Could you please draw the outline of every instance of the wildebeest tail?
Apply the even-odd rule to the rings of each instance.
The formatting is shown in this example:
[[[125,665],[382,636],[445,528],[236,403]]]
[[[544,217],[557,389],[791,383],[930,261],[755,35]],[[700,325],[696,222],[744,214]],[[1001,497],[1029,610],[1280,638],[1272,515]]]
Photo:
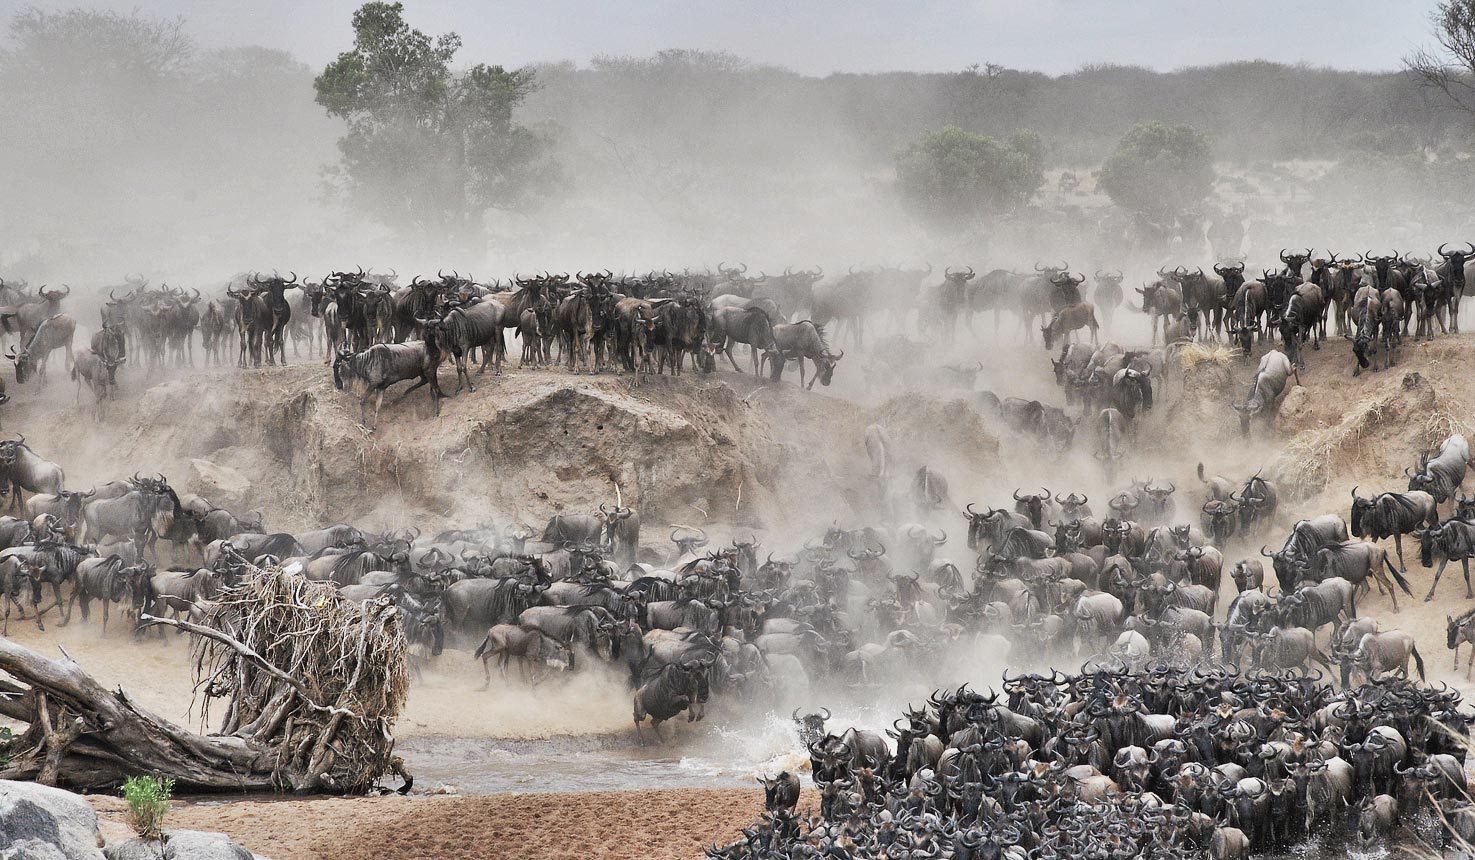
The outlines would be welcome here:
[[[489,633],[478,647],[474,653],[474,659],[481,659],[491,646],[491,638]]]
[[[1385,554],[1383,558],[1385,565],[1397,583],[1408,596],[1413,596],[1407,581],[1391,563]]]
[[[1421,681],[1426,680],[1424,660],[1415,646],[1411,648],[1411,652],[1416,664],[1416,668]]]

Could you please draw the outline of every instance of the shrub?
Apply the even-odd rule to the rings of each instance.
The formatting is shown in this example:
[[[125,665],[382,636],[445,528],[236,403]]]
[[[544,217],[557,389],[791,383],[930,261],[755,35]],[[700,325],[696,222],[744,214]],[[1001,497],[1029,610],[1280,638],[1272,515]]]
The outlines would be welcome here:
[[[170,778],[160,778],[152,776],[136,776],[128,779],[123,786],[122,793],[129,806],[127,822],[140,837],[149,840],[161,840],[163,836],[163,825],[169,806],[174,780]]]

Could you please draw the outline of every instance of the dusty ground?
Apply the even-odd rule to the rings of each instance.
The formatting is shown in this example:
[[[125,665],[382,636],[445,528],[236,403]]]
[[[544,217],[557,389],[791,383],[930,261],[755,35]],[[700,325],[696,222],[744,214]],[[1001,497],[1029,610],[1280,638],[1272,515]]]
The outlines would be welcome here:
[[[418,860],[422,858],[485,858],[489,860],[585,858],[604,860],[694,860],[714,840],[720,844],[739,837],[739,830],[751,823],[763,806],[761,790],[707,790],[606,792],[578,794],[512,794],[483,797],[382,798],[244,801],[224,803],[175,803],[167,818],[169,827],[223,831],[260,855],[279,860]],[[125,804],[119,798],[97,797],[91,799],[104,821],[105,832],[127,833],[122,823]]]

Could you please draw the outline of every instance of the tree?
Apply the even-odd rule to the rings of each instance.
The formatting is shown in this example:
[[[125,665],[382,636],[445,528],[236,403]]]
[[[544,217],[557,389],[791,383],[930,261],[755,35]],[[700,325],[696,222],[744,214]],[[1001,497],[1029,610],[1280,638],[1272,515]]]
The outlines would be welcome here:
[[[966,230],[994,216],[1007,213],[1026,203],[1044,182],[1040,139],[1031,132],[1017,132],[1006,142],[950,126],[924,135],[897,156],[897,186],[905,202],[918,216],[936,228],[958,231]]]
[[[1422,82],[1440,91],[1463,111],[1475,115],[1475,0],[1442,0],[1432,15],[1439,50],[1420,49],[1404,60],[1405,67],[1419,77]]]
[[[369,2],[353,14],[354,47],[329,64],[315,81],[316,99],[330,114],[348,122],[347,133],[338,141],[342,159],[339,174],[350,205],[393,227],[431,237],[465,241],[479,235],[487,210],[524,208],[558,181],[559,171],[549,156],[550,142],[543,136],[513,122],[513,112],[536,87],[532,70],[478,64],[463,72],[453,72],[450,64],[462,42],[454,32],[432,38],[404,22],[401,3]]]
[[[1188,126],[1168,126],[1156,121],[1136,126],[1126,134],[1102,166],[1099,185],[1115,204],[1127,210],[1158,219],[1169,219],[1185,213],[1204,200],[1211,191],[1214,175],[1211,147],[1206,137]]]

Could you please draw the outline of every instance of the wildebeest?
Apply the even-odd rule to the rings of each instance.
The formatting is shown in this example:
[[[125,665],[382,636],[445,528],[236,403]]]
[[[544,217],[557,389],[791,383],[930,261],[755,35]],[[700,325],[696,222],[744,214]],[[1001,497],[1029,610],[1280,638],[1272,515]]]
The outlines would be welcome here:
[[[354,385],[360,392],[360,423],[370,427],[376,424],[387,388],[402,381],[417,380],[393,402],[401,402],[412,392],[423,385],[429,385],[435,415],[440,415],[440,401],[445,396],[439,385],[437,373],[442,356],[435,337],[427,334],[427,340],[393,344],[376,344],[357,354],[346,348],[340,351],[333,365],[334,384],[340,391]],[[368,402],[371,397],[375,399],[372,425],[368,419]]]
[[[1411,534],[1423,524],[1434,526],[1438,524],[1437,509],[1433,496],[1426,491],[1411,491],[1407,493],[1383,493],[1371,498],[1358,498],[1355,487],[1351,490],[1352,504],[1349,522],[1353,536],[1362,537],[1375,541],[1394,536],[1401,572],[1407,571],[1402,552],[1401,537],[1406,534]]]
[[[1424,490],[1432,495],[1436,503],[1443,503],[1453,498],[1463,482],[1470,457],[1469,445],[1464,436],[1456,432],[1441,443],[1438,453],[1432,459],[1427,455],[1421,455],[1417,473],[1406,468],[1405,474],[1409,479],[1408,490]]]
[[[688,722],[701,718],[696,706],[708,696],[707,665],[697,662],[685,664],[667,664],[662,666],[640,685],[633,695],[633,717],[638,739],[643,745],[642,724],[649,718],[658,741],[662,740],[659,729],[661,723],[676,717],[683,711],[688,711]]]
[[[1239,415],[1242,435],[1248,435],[1252,418],[1261,416],[1273,422],[1279,399],[1285,391],[1288,380],[1294,376],[1299,386],[1300,382],[1296,368],[1282,352],[1272,349],[1263,356],[1243,404],[1235,403],[1229,404]]]
[[[1469,570],[1469,560],[1475,553],[1475,524],[1458,518],[1453,518],[1414,532],[1420,541],[1422,565],[1427,568],[1432,566],[1434,554],[1441,556],[1441,561],[1425,600],[1431,601],[1442,573],[1450,561],[1459,561],[1462,565],[1467,592],[1467,599],[1475,598],[1475,593],[1471,589]]]
[[[76,324],[74,319],[66,314],[57,314],[44,320],[30,337],[24,341],[19,350],[13,346],[7,351],[7,357],[15,363],[17,383],[24,383],[34,375],[39,374],[40,380],[44,386],[49,356],[55,350],[64,348],[69,368],[74,356],[72,345]]]
[[[499,624],[490,628],[472,656],[482,661],[485,677],[484,690],[490,683],[490,662],[497,657],[502,677],[506,677],[508,664],[513,657],[519,658],[525,679],[534,685],[541,681],[538,666],[571,671],[575,669],[575,657],[568,645],[555,639],[537,627],[517,624]]]
[[[22,434],[17,440],[0,441],[0,487],[8,485],[13,509],[20,510],[22,503],[22,490],[55,495],[62,493],[64,478],[64,473],[61,467],[40,457],[26,445]]]

